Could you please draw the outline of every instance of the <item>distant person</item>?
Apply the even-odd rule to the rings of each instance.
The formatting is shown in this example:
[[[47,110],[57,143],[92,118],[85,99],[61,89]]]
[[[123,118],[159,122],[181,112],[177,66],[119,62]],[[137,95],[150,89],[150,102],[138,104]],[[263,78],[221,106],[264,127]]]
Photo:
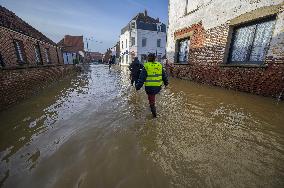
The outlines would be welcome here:
[[[108,62],[109,68],[110,69],[111,69],[112,63],[112,58],[109,58]]]
[[[131,85],[135,84],[134,83],[136,84],[139,78],[139,76],[141,72],[142,68],[143,70],[143,66],[140,62],[138,58],[139,57],[135,57],[132,63],[130,64],[129,69],[131,71],[130,75],[131,79]]]
[[[149,103],[153,117],[156,118],[157,116],[155,102],[155,95],[159,93],[163,82],[166,87],[169,84],[167,75],[163,68],[161,63],[155,61],[156,57],[155,54],[149,54],[148,57],[148,62],[144,63],[144,67],[141,72],[138,80],[136,85],[136,90],[140,90],[144,83],[145,85],[145,90],[148,96]]]
[[[2,56],[0,52],[0,65],[3,67],[5,67],[5,64]]]
[[[116,56],[114,54],[112,57],[112,64],[114,64],[115,66],[116,62]]]

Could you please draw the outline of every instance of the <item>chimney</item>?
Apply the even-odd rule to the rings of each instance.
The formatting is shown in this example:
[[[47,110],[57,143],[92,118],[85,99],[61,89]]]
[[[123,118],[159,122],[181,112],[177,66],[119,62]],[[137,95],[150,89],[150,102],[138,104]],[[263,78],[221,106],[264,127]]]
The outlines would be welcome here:
[[[147,11],[146,9],[144,12],[144,15],[145,17],[148,16]]]
[[[156,19],[158,23],[159,21],[160,23],[159,18]]]

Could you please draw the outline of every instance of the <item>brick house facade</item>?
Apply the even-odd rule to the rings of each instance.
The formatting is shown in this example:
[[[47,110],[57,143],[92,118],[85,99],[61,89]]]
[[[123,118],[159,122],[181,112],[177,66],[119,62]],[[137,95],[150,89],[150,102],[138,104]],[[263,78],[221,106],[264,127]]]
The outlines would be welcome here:
[[[2,62],[1,67],[6,68],[29,67],[50,65],[63,64],[63,60],[61,50],[56,44],[45,36],[40,32],[28,24],[12,12],[1,6],[0,7],[0,53],[2,58]]]
[[[284,6],[283,0],[277,0],[273,1],[267,0],[247,0],[243,1],[239,0],[233,1],[211,0],[197,1],[199,0],[183,0],[178,2],[174,0],[169,0],[169,22],[167,52],[168,63],[167,66],[170,74],[176,77],[193,80],[198,82],[227,88],[266,96],[283,97],[284,93]]]
[[[23,100],[28,98],[61,79],[75,75],[81,68],[74,66],[68,66],[63,64],[63,57],[60,48],[55,43],[11,12],[0,5],[0,94],[1,98],[0,103],[0,111],[9,107]]]
[[[86,55],[84,51],[84,45],[83,36],[75,36],[65,35],[63,39],[59,42],[58,41],[57,45],[62,48],[63,58],[64,64],[72,64],[82,62],[84,61],[84,56]]]

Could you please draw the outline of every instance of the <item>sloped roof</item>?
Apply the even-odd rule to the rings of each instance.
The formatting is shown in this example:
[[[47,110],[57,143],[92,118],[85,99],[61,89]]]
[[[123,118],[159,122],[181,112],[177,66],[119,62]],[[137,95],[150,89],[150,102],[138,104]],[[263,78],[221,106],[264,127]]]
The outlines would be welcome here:
[[[65,35],[65,37],[57,44],[62,47],[63,51],[71,52],[75,52],[84,51],[84,47],[83,36],[75,36]]]
[[[131,21],[121,30],[121,34],[125,33],[127,31],[131,30],[131,22],[135,21],[137,25],[137,29],[141,29],[153,31],[157,31],[157,24],[161,24],[162,28],[162,32],[166,32],[166,25],[160,22],[159,18],[156,19],[149,16],[147,12],[146,9],[144,13],[139,13],[131,19]]]
[[[139,13],[131,20],[134,20],[138,22],[141,22],[153,24],[160,23],[159,19],[155,19],[147,15],[147,12],[143,13]]]
[[[39,40],[42,41],[52,44],[52,45],[56,45],[56,43],[55,43],[39,31],[24,21],[14,13],[11,11],[0,5],[0,26],[7,28],[12,30],[29,36]]]

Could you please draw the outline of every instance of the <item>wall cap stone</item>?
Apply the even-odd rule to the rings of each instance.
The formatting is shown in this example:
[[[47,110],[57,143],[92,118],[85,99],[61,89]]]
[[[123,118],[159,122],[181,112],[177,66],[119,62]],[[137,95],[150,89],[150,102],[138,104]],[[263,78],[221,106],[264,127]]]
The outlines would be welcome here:
[[[249,12],[243,14],[227,22],[229,25],[234,26],[232,25],[237,25],[248,22],[256,20],[262,18],[275,15],[279,13],[284,10],[283,9],[284,3],[280,3],[282,4],[268,6],[262,7]]]

